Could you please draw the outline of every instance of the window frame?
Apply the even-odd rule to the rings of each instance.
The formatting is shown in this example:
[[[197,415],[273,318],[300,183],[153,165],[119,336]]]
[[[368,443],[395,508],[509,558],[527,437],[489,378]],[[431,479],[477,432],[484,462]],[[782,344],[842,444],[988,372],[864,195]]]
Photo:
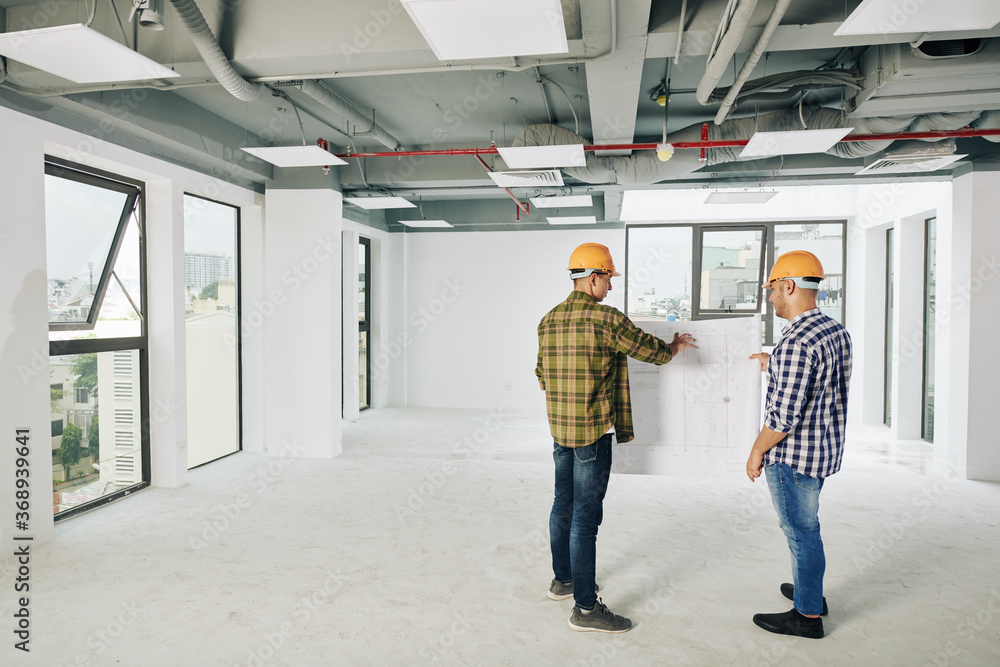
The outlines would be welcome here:
[[[364,321],[359,321],[359,333],[365,333],[367,346],[366,361],[366,390],[367,401],[365,407],[358,408],[361,412],[370,409],[372,403],[371,380],[371,282],[371,238],[358,235],[358,244],[364,247],[365,257],[365,304]]]
[[[241,224],[242,207],[184,191],[183,196],[190,197],[229,207],[235,209],[235,264],[234,268],[236,285],[236,345],[237,399],[237,450],[203,463],[188,468],[189,471],[244,451],[243,410],[243,403],[242,382],[243,378],[242,355],[242,265]]]
[[[708,319],[715,319],[727,317],[743,317],[760,313],[761,305],[761,298],[763,291],[759,286],[763,284],[766,249],[770,236],[766,225],[758,223],[743,225],[693,225],[692,284],[692,321]],[[716,308],[701,308],[702,282],[702,263],[704,247],[704,236],[706,232],[740,232],[757,230],[761,231],[761,256],[758,269],[758,278],[754,308],[735,311]]]
[[[148,301],[145,220],[145,183],[85,165],[47,155],[44,159],[45,174],[119,191],[124,187],[137,190],[133,208],[125,207],[102,278],[110,279],[127,223],[134,213],[137,227],[139,248],[140,296],[141,308],[137,311],[141,327],[139,336],[112,338],[94,338],[70,340],[49,340],[49,357],[132,350],[138,351],[139,364],[141,481],[132,485],[55,514],[52,519],[58,522],[106,505],[150,486],[151,480],[150,415],[149,400],[148,323],[146,315]],[[49,332],[93,329],[93,325],[88,326],[83,323],[49,323]],[[99,308],[92,305],[91,314],[96,325]],[[95,293],[94,305],[98,302]]]

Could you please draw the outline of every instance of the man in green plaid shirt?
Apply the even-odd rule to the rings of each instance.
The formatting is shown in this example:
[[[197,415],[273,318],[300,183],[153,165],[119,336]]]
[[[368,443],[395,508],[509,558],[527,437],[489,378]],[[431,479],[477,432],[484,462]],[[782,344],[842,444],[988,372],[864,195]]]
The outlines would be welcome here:
[[[617,275],[608,247],[590,242],[574,250],[568,267],[575,287],[566,300],[547,313],[538,326],[539,347],[536,372],[541,387],[546,393],[547,414],[554,442],[555,494],[549,525],[554,577],[547,595],[554,600],[576,599],[569,625],[574,630],[619,633],[631,630],[631,620],[613,613],[598,599],[595,579],[597,531],[603,517],[603,501],[611,472],[613,436],[621,443],[634,439],[630,402],[627,357],[662,366],[687,347],[697,347],[689,334],[675,334],[671,344],[640,330],[620,311],[600,303],[611,289],[611,278]]]

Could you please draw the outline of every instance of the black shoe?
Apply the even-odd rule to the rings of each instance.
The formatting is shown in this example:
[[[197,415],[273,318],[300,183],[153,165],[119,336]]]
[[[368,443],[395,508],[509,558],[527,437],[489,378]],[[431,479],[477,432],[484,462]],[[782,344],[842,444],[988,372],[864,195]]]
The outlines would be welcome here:
[[[628,631],[633,627],[630,619],[614,614],[598,599],[595,607],[592,611],[585,614],[579,607],[575,605],[568,625],[574,630],[579,631],[588,631],[608,633],[623,633]]]
[[[780,587],[780,591],[784,597],[790,600],[794,600],[794,585],[790,583],[783,583]],[[826,598],[823,596],[823,608],[820,615],[824,616],[828,614],[828,608]]]
[[[824,637],[822,618],[808,618],[793,609],[787,612],[774,614],[754,614],[753,621],[756,625],[770,632],[786,635],[817,639]]]

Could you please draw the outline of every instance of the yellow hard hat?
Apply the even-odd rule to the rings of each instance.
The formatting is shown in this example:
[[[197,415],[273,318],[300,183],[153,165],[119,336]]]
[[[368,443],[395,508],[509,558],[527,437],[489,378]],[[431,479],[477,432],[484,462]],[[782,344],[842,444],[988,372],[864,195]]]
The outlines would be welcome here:
[[[774,281],[788,279],[793,280],[797,286],[807,289],[818,289],[820,280],[826,279],[820,259],[810,252],[802,250],[797,250],[785,253],[778,257],[774,264],[767,280],[762,287],[770,289]]]
[[[604,245],[597,243],[586,243],[577,247],[571,255],[568,268],[571,279],[585,278],[595,272],[609,272],[613,277],[622,275],[616,271],[613,262],[609,249]]]

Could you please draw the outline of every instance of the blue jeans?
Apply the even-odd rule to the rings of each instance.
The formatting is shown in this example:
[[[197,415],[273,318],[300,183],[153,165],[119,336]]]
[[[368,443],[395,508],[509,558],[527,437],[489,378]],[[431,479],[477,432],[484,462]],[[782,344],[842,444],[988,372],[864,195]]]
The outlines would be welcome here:
[[[593,609],[597,601],[595,577],[597,532],[603,517],[603,502],[610,477],[612,460],[612,434],[606,434],[597,441],[584,447],[570,448],[554,443],[553,457],[555,464],[555,495],[550,517],[550,542],[554,575],[557,580],[566,583],[573,582],[575,604],[585,610]]]
[[[818,517],[819,496],[825,479],[806,476],[795,471],[788,465],[781,462],[766,466],[764,470],[773,503],[790,549],[794,589],[793,607],[804,615],[820,615],[823,605],[823,579],[825,571],[825,558]]]

